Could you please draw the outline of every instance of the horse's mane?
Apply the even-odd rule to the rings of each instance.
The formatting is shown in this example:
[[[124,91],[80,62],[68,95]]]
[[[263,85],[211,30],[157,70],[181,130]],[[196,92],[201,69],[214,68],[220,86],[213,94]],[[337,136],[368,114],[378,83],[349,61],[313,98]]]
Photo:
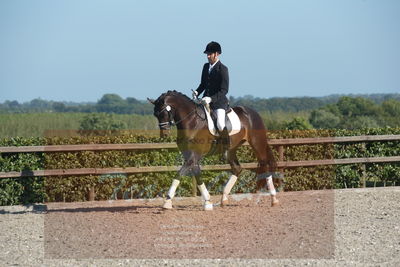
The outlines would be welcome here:
[[[193,102],[189,97],[182,93],[175,90],[170,90],[165,93],[161,94],[157,100],[156,101],[156,102],[163,101],[165,97],[169,96],[176,97],[180,97],[187,101],[192,102]]]

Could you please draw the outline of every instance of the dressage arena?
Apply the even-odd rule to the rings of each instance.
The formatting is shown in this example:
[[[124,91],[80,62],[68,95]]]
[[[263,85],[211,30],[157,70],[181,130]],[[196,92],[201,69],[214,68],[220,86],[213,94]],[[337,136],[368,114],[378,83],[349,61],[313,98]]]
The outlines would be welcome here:
[[[20,265],[25,266],[119,266],[123,265],[186,266],[266,266],[302,265],[325,266],[378,266],[400,266],[400,187],[379,188],[288,192],[278,194],[280,206],[270,207],[270,196],[263,194],[245,194],[232,196],[229,205],[225,207],[216,206],[213,211],[203,211],[200,198],[176,198],[174,210],[163,211],[160,207],[162,199],[146,200],[89,202],[81,203],[52,203],[45,205],[0,207],[0,266]],[[214,203],[218,202],[220,196],[213,196]]]

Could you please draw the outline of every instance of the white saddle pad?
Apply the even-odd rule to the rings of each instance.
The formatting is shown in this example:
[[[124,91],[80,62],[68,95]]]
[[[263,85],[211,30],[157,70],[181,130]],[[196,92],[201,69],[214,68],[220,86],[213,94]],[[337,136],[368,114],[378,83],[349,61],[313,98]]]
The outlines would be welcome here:
[[[236,134],[241,131],[241,123],[239,118],[235,111],[232,108],[231,111],[227,113],[226,120],[226,125],[228,130],[229,136]],[[219,136],[219,134],[208,110],[203,106],[205,112],[207,117],[208,127],[208,128],[210,132],[213,136]],[[227,123],[227,120],[231,121],[229,122],[231,123]]]

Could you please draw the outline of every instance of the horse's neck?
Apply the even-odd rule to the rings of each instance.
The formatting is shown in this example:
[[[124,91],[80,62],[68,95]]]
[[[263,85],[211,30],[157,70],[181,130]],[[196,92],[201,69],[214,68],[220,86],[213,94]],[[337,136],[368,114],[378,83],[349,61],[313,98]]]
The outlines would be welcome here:
[[[195,110],[197,106],[193,103],[183,102],[177,102],[176,107],[177,112],[175,114],[174,120],[177,124],[177,129],[182,129],[186,128],[187,124],[192,118],[192,117],[197,115],[196,114]]]

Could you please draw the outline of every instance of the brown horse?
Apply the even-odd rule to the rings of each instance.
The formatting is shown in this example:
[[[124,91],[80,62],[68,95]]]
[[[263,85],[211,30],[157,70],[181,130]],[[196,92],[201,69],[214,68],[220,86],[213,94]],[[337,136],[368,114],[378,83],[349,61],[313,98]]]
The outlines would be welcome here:
[[[201,172],[199,163],[202,157],[214,150],[217,147],[223,147],[215,142],[218,138],[213,135],[209,131],[204,107],[181,93],[174,91],[169,91],[160,96],[157,100],[148,99],[154,106],[154,114],[158,119],[160,131],[160,136],[165,136],[169,134],[171,126],[176,125],[177,129],[177,144],[184,157],[184,163],[177,176],[173,181],[168,193],[163,207],[166,209],[172,209],[172,200],[175,194],[176,189],[180,182],[181,176],[195,176],[198,187],[203,197],[205,210],[212,210],[213,206],[210,200],[210,196],[201,178]],[[229,148],[225,156],[231,167],[232,174],[224,188],[221,201],[221,205],[227,204],[228,196],[238,177],[242,170],[236,154],[238,147],[247,141],[253,149],[258,161],[257,176],[257,188],[267,187],[271,194],[271,204],[274,205],[278,204],[276,193],[272,180],[272,175],[276,168],[276,164],[270,147],[267,142],[267,133],[263,122],[258,113],[247,107],[238,106],[233,108],[240,120],[241,126],[238,132],[230,136]]]

